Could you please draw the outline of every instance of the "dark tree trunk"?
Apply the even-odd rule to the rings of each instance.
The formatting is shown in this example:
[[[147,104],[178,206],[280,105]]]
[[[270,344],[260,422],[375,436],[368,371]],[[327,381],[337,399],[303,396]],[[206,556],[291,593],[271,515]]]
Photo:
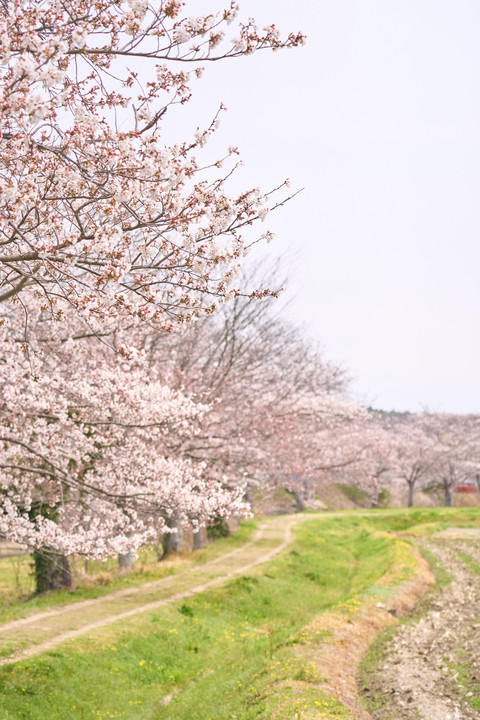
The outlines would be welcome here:
[[[408,493],[408,507],[413,507],[414,503],[413,501],[414,491],[414,485],[413,481],[408,483],[409,488]]]
[[[445,496],[445,506],[450,508],[453,504],[453,499],[452,486],[450,485],[448,486],[444,486]]]
[[[50,590],[66,589],[72,587],[72,574],[67,557],[48,548],[44,548],[34,552],[33,556],[36,593],[40,594]]]

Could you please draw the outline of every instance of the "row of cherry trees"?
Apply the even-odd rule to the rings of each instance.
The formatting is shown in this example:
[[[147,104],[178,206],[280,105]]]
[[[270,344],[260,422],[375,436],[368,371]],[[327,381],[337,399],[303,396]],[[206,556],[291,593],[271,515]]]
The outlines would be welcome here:
[[[39,573],[53,556],[65,575],[65,554],[78,553],[99,557],[132,551],[182,523],[197,529],[217,517],[249,512],[244,499],[245,486],[279,484],[297,493],[307,484],[349,479],[367,489],[374,504],[386,477],[403,478],[412,489],[434,471],[449,494],[454,486],[475,472],[477,419],[427,415],[404,417],[370,413],[348,399],[346,374],[277,313],[275,298],[282,283],[265,273],[241,278],[243,258],[257,241],[271,239],[271,232],[256,229],[270,212],[290,199],[287,180],[267,192],[254,187],[232,193],[231,176],[238,163],[238,150],[231,146],[219,158],[208,155],[208,139],[217,130],[221,110],[213,110],[212,124],[170,146],[164,142],[164,127],[171,117],[175,125],[206,65],[265,50],[300,46],[305,38],[298,32],[282,38],[274,24],[259,29],[252,20],[242,22],[235,2],[223,11],[200,16],[189,14],[181,0],[5,0],[0,6],[0,535],[34,550]],[[46,585],[55,583],[54,563]]]
[[[214,316],[200,319],[175,333],[166,333],[151,325],[134,321],[127,327],[123,322],[105,336],[88,332],[72,310],[64,310],[64,322],[53,322],[46,311],[38,311],[25,294],[20,305],[7,303],[2,330],[0,457],[3,490],[0,534],[42,552],[47,548],[59,554],[81,553],[100,557],[129,551],[180,524],[190,524],[195,529],[220,515],[241,514],[250,510],[243,500],[246,484],[295,486],[295,477],[313,476],[344,461],[333,441],[336,434],[366,414],[345,398],[346,377],[342,369],[331,363],[296,330],[274,315],[275,299],[270,295],[260,301],[237,295]],[[136,356],[127,358],[119,351],[127,336],[136,349]]]
[[[177,121],[206,65],[262,51],[296,47],[305,40],[299,32],[282,37],[274,24],[259,29],[251,19],[243,22],[233,1],[222,11],[199,15],[180,0],[4,0],[0,10],[0,534],[36,550],[39,569],[48,555],[82,552],[94,557],[128,552],[179,521],[197,526],[219,515],[247,511],[242,501],[243,489],[222,472],[222,459],[213,463],[210,438],[215,423],[207,391],[185,372],[181,380],[172,359],[182,342],[165,340],[191,321],[208,317],[241,291],[233,281],[251,245],[272,235],[254,226],[288,199],[287,181],[266,192],[254,186],[233,193],[230,179],[238,164],[238,150],[233,146],[213,158],[205,145],[218,126],[222,108],[212,108],[212,123],[172,144],[165,143],[164,123]],[[252,300],[273,294],[265,287],[251,289]],[[168,353],[168,363],[161,360],[159,352]]]
[[[413,506],[415,490],[442,491],[445,505],[452,505],[454,490],[480,489],[480,417],[471,415],[460,415],[441,413],[400,413],[369,410],[364,421],[355,427],[354,432],[348,435],[348,453],[356,453],[357,459],[341,472],[341,481],[356,485],[367,493],[373,506],[377,506],[382,490],[393,490],[398,497],[406,496],[408,506]],[[332,482],[331,472],[326,481]]]
[[[332,363],[297,330],[276,315],[276,301],[271,295],[260,301],[237,295],[214,316],[203,318],[175,333],[165,333],[146,323],[121,324],[105,337],[89,333],[71,310],[67,323],[52,322],[49,314],[26,306],[26,294],[20,305],[7,303],[2,326],[1,409],[2,535],[43,553],[46,548],[60,555],[79,553],[101,557],[133,550],[180,523],[198,528],[216,517],[249,512],[243,497],[246,484],[266,488],[280,485],[295,493],[327,483],[347,483],[360,486],[377,506],[381,490],[394,482],[406,484],[411,505],[414,491],[434,482],[444,487],[446,505],[451,503],[453,489],[479,474],[480,422],[476,417],[433,414],[403,414],[368,411],[348,400],[348,379],[342,368]],[[127,359],[118,351],[128,335],[139,357]]]
[[[378,505],[382,490],[393,488],[397,497],[407,496],[406,504],[414,505],[414,492],[425,489],[443,491],[445,505],[451,505],[454,491],[468,483],[472,490],[480,478],[480,417],[437,413],[401,413],[376,411],[359,406],[349,398],[349,377],[343,367],[332,362],[308,340],[305,333],[285,322],[274,298],[268,297],[257,303],[239,296],[214,317],[203,320],[174,336],[146,336],[142,346],[151,363],[160,364],[166,369],[169,385],[180,391],[193,393],[208,409],[203,413],[198,434],[182,441],[181,449],[193,463],[205,462],[216,476],[234,487],[242,481],[265,488],[280,485],[298,495],[309,488],[320,489],[323,484],[351,483],[366,492],[373,506]],[[244,284],[279,286],[279,266],[268,274],[251,277]]]

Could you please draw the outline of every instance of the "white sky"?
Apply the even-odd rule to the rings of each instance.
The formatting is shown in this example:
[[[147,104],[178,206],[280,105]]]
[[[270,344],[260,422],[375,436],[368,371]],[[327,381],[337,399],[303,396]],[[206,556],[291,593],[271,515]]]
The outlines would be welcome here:
[[[222,99],[228,107],[219,135],[220,143],[238,145],[246,165],[241,175],[245,185],[267,188],[290,176],[294,188],[305,187],[304,193],[264,223],[278,234],[270,252],[297,251],[295,290],[297,295],[290,314],[317,339],[325,343],[330,357],[344,361],[356,378],[355,392],[364,401],[386,409],[480,412],[480,242],[480,4],[475,0],[266,0],[239,0],[243,16],[253,16],[261,23],[274,22],[285,31],[302,29],[309,37],[305,48],[212,64],[195,87],[189,110],[196,125],[206,123]],[[212,9],[212,0],[196,0],[189,5],[195,13]]]

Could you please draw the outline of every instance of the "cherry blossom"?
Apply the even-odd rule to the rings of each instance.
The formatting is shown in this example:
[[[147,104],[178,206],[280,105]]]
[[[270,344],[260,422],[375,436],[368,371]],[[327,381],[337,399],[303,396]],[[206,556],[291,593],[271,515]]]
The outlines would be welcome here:
[[[201,523],[215,516],[244,511],[241,486],[229,487],[207,461],[190,457],[184,450],[197,434],[208,407],[193,396],[194,388],[174,389],[160,369],[148,365],[139,340],[139,324],[155,333],[174,330],[196,317],[213,313],[225,300],[238,294],[232,283],[243,257],[259,238],[249,233],[250,227],[288,199],[286,182],[264,193],[254,186],[232,196],[227,183],[239,162],[237,148],[231,145],[221,158],[206,158],[202,149],[218,127],[223,108],[213,109],[211,124],[171,145],[164,141],[164,124],[184,106],[207,64],[265,50],[299,46],[305,39],[300,33],[281,38],[274,25],[259,30],[252,19],[242,24],[236,3],[217,13],[195,16],[178,0],[61,0],[13,0],[0,8],[0,361],[0,535],[32,547],[102,556],[133,549],[177,521]],[[250,295],[260,299],[270,291],[256,288]]]
[[[209,476],[204,464],[194,463],[179,453],[171,455],[172,442],[195,434],[198,421],[208,408],[182,393],[166,386],[152,368],[147,377],[142,363],[127,361],[95,338],[76,340],[51,333],[60,327],[36,317],[36,350],[22,342],[23,329],[13,316],[0,327],[1,362],[0,367],[1,400],[0,405],[0,535],[33,548],[47,547],[67,554],[75,552],[102,557],[135,548],[147,541],[152,541],[168,527],[172,518],[196,524],[221,515],[244,512],[241,488],[227,490],[223,482]]]
[[[59,320],[66,305],[74,308],[87,322],[135,315],[167,330],[203,312],[211,313],[226,296],[239,264],[254,238],[246,238],[243,231],[287,198],[253,188],[235,196],[229,195],[225,184],[236,164],[238,151],[233,147],[215,162],[203,161],[198,152],[218,126],[219,114],[193,137],[166,147],[161,127],[175,107],[186,104],[204,64],[264,50],[298,46],[305,40],[299,32],[282,39],[274,25],[258,30],[253,21],[241,22],[234,2],[221,13],[184,17],[184,4],[178,0],[150,3],[146,0],[66,0],[13,0],[0,13],[0,140],[2,159],[0,166],[0,300],[5,301],[29,289],[35,293],[39,305]],[[225,161],[230,162],[223,175],[211,173]]]
[[[226,478],[232,486],[246,482],[256,485],[281,484],[291,487],[294,475],[303,479],[317,477],[327,466],[344,461],[338,450],[342,429],[365,414],[363,410],[343,396],[346,380],[343,369],[332,363],[300,332],[275,316],[274,301],[270,296],[257,303],[240,296],[223,307],[221,313],[186,327],[182,334],[168,337],[152,334],[141,343],[147,363],[154,367],[163,367],[168,384],[183,391],[195,392],[199,400],[210,404],[199,425],[199,433],[182,443],[182,451],[196,462],[206,462],[217,477]],[[255,277],[252,282],[275,288],[280,284],[270,277]]]

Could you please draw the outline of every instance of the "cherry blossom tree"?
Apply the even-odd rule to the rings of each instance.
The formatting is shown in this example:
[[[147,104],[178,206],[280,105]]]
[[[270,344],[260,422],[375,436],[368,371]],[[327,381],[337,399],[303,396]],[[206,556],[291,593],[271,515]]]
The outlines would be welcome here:
[[[478,442],[480,426],[480,421],[477,416],[465,415],[466,416],[443,413],[429,415],[426,421],[428,425],[427,431],[435,443],[436,461],[433,469],[435,478],[439,479],[443,489],[446,506],[451,506],[453,502],[453,491],[467,480],[473,479],[478,471],[479,446]]]
[[[111,348],[100,344],[96,338],[79,342],[54,331],[63,327],[37,317],[35,325],[37,352],[21,342],[23,329],[14,326],[14,316],[1,326],[0,403],[0,535],[39,552],[44,567],[46,559],[76,552],[98,557],[127,552],[151,540],[178,520],[195,525],[232,512],[243,513],[241,488],[227,490],[222,484],[205,473],[202,463],[194,464],[181,453],[171,454],[172,437],[189,437],[196,432],[195,422],[207,408],[180,392],[167,387],[152,369],[146,378],[142,364],[122,362]]]
[[[429,416],[425,413],[417,414],[405,412],[380,412],[376,414],[377,420],[382,430],[388,433],[392,443],[389,453],[389,471],[393,478],[406,482],[408,489],[408,506],[413,507],[414,488],[422,481],[430,477],[437,459],[438,449],[435,441],[430,432]]]
[[[454,489],[469,479],[473,479],[478,470],[480,427],[478,417],[436,413],[425,413],[417,414],[376,411],[369,412],[367,417],[352,425],[347,445],[353,461],[341,470],[342,476],[368,493],[374,506],[378,504],[379,495],[385,484],[401,480],[408,484],[408,505],[413,506],[413,490],[421,482],[439,482],[444,492],[446,505],[452,505]]]
[[[175,337],[150,334],[142,346],[148,363],[163,367],[170,384],[185,391],[195,391],[200,400],[210,404],[210,410],[202,416],[199,433],[182,448],[194,461],[206,462],[218,476],[235,485],[244,480],[254,484],[281,483],[296,492],[298,483],[294,478],[301,478],[300,484],[318,475],[321,466],[336,460],[329,444],[325,442],[326,434],[359,413],[359,409],[343,397],[347,382],[345,370],[330,361],[299,331],[278,317],[271,297],[253,302],[239,295],[215,316],[196,323]],[[279,280],[268,276],[259,277],[262,286],[279,287]]]
[[[167,332],[198,316],[210,314],[235,291],[231,285],[241,260],[257,237],[247,233],[251,225],[288,199],[287,182],[266,193],[254,187],[232,196],[227,183],[238,162],[238,150],[231,146],[221,158],[207,158],[202,148],[217,128],[222,109],[214,110],[211,124],[170,146],[164,142],[163,123],[189,100],[192,87],[208,63],[260,51],[300,45],[304,39],[300,33],[281,38],[274,24],[259,30],[252,19],[242,24],[234,2],[222,12],[199,16],[185,15],[181,0],[79,0],[15,0],[0,5],[0,333],[1,358],[0,465],[0,534],[42,552],[47,548],[53,553],[81,552],[96,556],[128,551],[179,519],[195,523],[242,508],[239,489],[226,490],[221,480],[205,473],[206,465],[183,451],[207,408],[182,391],[169,388],[159,370],[140,364],[142,354],[130,341],[138,336],[138,323]],[[250,296],[262,297],[269,291],[257,288]]]
[[[372,507],[378,508],[382,492],[391,478],[394,465],[394,456],[395,444],[393,434],[385,428],[381,411],[365,411],[359,413],[352,423],[343,429],[342,438],[339,444],[339,458],[344,457],[344,464],[339,463],[339,468],[334,475],[362,490],[368,497]]]
[[[187,104],[193,83],[208,63],[264,50],[298,46],[305,40],[299,32],[282,39],[274,25],[259,30],[251,20],[241,24],[234,2],[221,13],[185,17],[181,0],[39,0],[13,0],[0,6],[0,301],[5,301],[31,290],[39,306],[59,321],[69,305],[87,322],[135,315],[167,330],[203,311],[209,313],[226,297],[239,260],[249,248],[242,231],[287,198],[253,188],[231,197],[225,184],[236,164],[237,148],[231,147],[222,158],[202,162],[198,152],[218,126],[218,112],[209,127],[198,130],[194,137],[166,147],[161,128],[174,106]]]
[[[293,487],[295,473],[305,478],[318,469],[321,448],[314,449],[313,436],[340,423],[353,412],[350,403],[337,397],[346,385],[342,369],[324,359],[297,331],[271,315],[272,297],[257,302],[238,296],[215,317],[203,319],[172,335],[138,322],[109,332],[108,344],[101,344],[97,333],[87,338],[72,309],[67,323],[53,323],[48,315],[28,306],[22,315],[16,305],[1,328],[4,363],[0,377],[2,391],[0,464],[2,495],[0,533],[36,550],[42,564],[51,554],[62,571],[66,567],[60,556],[74,552],[100,556],[130,551],[168,529],[190,524],[198,528],[219,515],[244,514],[244,482],[276,481]],[[138,358],[122,359],[118,352],[127,336],[138,349]],[[35,343],[25,343],[25,321],[35,329]]]

